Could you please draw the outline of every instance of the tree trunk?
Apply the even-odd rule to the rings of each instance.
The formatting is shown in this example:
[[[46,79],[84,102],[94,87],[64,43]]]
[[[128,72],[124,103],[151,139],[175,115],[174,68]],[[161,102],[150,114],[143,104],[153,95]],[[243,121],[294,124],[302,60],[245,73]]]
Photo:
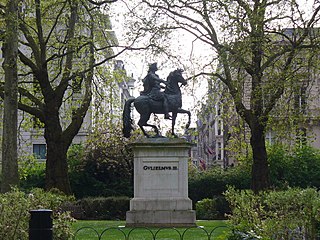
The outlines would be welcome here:
[[[17,108],[18,110],[17,93],[18,84],[17,67],[18,41],[17,21],[18,17],[18,7],[17,0],[11,0],[7,2],[6,15],[6,27],[5,40],[3,46],[3,53],[4,57],[3,68],[5,73],[4,96],[4,106],[3,129],[2,152],[2,175],[1,192],[6,192],[10,190],[12,186],[17,185],[19,180],[18,172],[17,141]]]
[[[49,190],[53,188],[57,188],[58,189],[66,194],[71,194],[71,189],[68,174],[67,151],[70,144],[63,139],[62,129],[59,122],[59,118],[57,113],[52,113],[48,115],[50,119],[47,122],[44,135],[46,140],[47,147],[46,178],[46,189]]]
[[[253,121],[255,122],[250,126],[251,130],[251,136],[250,143],[252,148],[253,154],[252,175],[251,184],[251,188],[254,192],[258,192],[264,190],[268,188],[270,183],[269,180],[269,171],[265,141],[265,126],[257,121]]]

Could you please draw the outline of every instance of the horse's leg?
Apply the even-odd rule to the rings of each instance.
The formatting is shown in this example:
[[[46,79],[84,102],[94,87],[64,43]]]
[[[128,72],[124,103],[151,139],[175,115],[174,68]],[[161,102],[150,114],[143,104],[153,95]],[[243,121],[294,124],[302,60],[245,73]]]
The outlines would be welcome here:
[[[159,129],[154,125],[148,124],[144,125],[147,126],[152,127],[156,135],[154,136],[157,137],[161,137],[160,133],[159,135]]]
[[[154,125],[149,124],[147,123],[149,119],[151,114],[149,113],[150,114],[145,114],[140,116],[140,119],[138,123],[139,126],[143,132],[145,136],[149,138],[150,136],[151,135],[147,134],[143,127],[143,126],[147,126],[152,127],[156,134],[156,137],[159,137],[160,136],[158,128]]]
[[[142,114],[141,113],[140,118],[138,122],[138,125],[142,131],[145,136],[149,138],[150,136],[145,130],[143,126],[147,126],[148,125],[147,122],[149,120],[150,116],[150,114]]]
[[[190,111],[179,108],[178,107],[177,113],[181,113],[188,114],[188,121],[186,125],[186,129],[188,129],[191,123],[191,112]]]
[[[150,137],[150,135],[146,133],[146,132],[143,127],[143,125],[140,125],[138,124],[144,135],[148,138]]]
[[[171,131],[172,136],[174,136],[175,138],[179,138],[178,137],[175,133],[174,128],[177,116],[177,112],[176,111],[172,111],[172,133]]]

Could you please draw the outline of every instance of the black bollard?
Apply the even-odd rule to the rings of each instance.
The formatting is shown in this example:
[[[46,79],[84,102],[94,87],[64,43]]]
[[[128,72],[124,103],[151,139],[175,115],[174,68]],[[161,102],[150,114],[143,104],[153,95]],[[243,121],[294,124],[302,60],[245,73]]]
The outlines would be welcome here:
[[[53,222],[51,217],[52,213],[52,210],[46,209],[39,209],[37,210],[31,210],[30,213],[31,215],[29,223],[29,240],[52,240],[53,238]]]

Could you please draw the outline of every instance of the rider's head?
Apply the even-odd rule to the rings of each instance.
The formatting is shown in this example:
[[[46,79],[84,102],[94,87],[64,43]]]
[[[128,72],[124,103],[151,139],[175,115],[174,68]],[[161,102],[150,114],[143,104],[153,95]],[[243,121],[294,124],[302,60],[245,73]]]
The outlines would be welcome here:
[[[149,71],[154,71],[154,72],[158,70],[157,65],[157,63],[153,63],[149,65]]]

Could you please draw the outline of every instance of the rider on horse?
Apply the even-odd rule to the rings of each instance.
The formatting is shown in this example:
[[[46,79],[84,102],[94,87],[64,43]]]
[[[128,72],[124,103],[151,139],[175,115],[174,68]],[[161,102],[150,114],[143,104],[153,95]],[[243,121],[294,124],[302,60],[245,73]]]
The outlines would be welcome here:
[[[167,84],[167,82],[159,78],[159,76],[155,73],[158,69],[157,67],[157,63],[154,63],[149,66],[148,75],[143,79],[143,83],[144,89],[140,94],[141,95],[146,95],[150,97],[152,99],[156,101],[161,101],[163,102],[164,114],[164,118],[167,119],[171,119],[171,117],[169,114],[168,103],[167,96],[161,90],[161,88],[163,88],[160,84],[160,83]]]

